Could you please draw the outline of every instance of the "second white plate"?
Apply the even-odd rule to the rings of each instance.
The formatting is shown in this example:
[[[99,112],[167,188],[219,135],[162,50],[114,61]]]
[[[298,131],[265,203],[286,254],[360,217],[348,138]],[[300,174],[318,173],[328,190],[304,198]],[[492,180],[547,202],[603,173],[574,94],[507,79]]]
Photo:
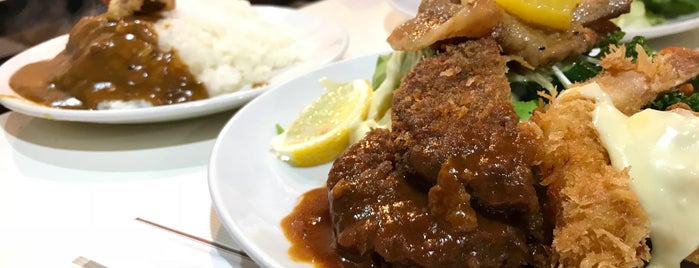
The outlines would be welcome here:
[[[313,102],[323,91],[319,82],[320,78],[326,77],[339,82],[357,79],[371,79],[378,55],[370,55],[329,65],[293,80],[269,91],[252,101],[235,114],[220,133],[214,146],[209,164],[209,185],[214,206],[223,224],[240,242],[246,252],[262,267],[313,267],[308,263],[292,262],[287,253],[290,244],[284,236],[280,226],[281,219],[291,212],[300,195],[311,189],[324,186],[331,163],[314,167],[304,168],[293,167],[277,159],[269,148],[270,141],[276,135],[275,124],[288,125],[304,107]]]
[[[252,99],[276,85],[291,78],[340,58],[347,48],[349,40],[347,32],[335,22],[321,18],[312,16],[294,9],[268,6],[253,6],[264,18],[276,25],[284,25],[291,30],[290,34],[302,43],[301,47],[307,48],[309,57],[281,71],[271,79],[269,86],[226,94],[207,99],[177,104],[125,110],[74,110],[53,108],[37,104],[22,98],[9,87],[9,79],[16,70],[29,63],[52,58],[64,49],[68,37],[64,35],[42,43],[19,54],[0,66],[0,103],[11,110],[32,116],[56,120],[74,121],[100,123],[145,123],[167,121],[198,117],[240,107]]]
[[[635,36],[643,36],[650,39],[678,33],[690,30],[699,27],[699,12],[690,14],[671,19],[661,24],[645,28],[631,29],[623,29],[626,33],[625,40],[629,40]]]

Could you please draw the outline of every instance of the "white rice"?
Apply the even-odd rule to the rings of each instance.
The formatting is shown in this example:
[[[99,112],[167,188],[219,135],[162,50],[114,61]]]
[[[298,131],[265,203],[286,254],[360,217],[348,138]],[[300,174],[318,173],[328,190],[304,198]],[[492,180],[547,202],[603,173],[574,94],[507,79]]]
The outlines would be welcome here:
[[[161,49],[166,50],[174,49],[189,67],[191,73],[200,81],[206,85],[210,97],[249,88],[255,83],[268,82],[275,72],[299,60],[297,41],[278,25],[273,25],[262,18],[247,0],[178,0],[176,10],[164,12],[164,18],[155,23],[154,27],[159,37],[158,41]]]

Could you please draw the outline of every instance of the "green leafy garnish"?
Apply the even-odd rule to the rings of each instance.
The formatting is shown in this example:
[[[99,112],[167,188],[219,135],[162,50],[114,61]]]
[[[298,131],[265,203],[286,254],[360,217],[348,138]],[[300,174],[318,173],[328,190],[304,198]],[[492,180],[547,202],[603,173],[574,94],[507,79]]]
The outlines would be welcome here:
[[[563,90],[572,84],[585,81],[599,74],[603,69],[599,64],[600,60],[611,52],[611,45],[618,46],[626,46],[626,52],[625,56],[635,61],[637,57],[636,45],[640,45],[645,52],[652,57],[655,55],[655,51],[650,48],[645,38],[640,36],[635,37],[627,43],[620,42],[626,34],[622,31],[616,31],[606,35],[590,50],[576,57],[565,60],[550,67],[545,67],[539,68],[533,71],[524,69],[511,69],[507,74],[511,89],[515,100],[520,101],[527,101],[538,98],[537,92],[545,92],[552,95],[558,91]]]
[[[279,123],[275,124],[275,127],[277,135],[282,134],[284,132],[284,128],[279,124],[277,124]]]
[[[667,110],[667,108],[671,106],[679,103],[683,103],[689,106],[694,112],[699,112],[699,91],[696,90],[699,83],[699,76],[690,81],[693,86],[694,90],[692,94],[686,95],[680,91],[674,91],[662,94],[647,107],[658,110]]]
[[[592,49],[589,53],[585,53],[597,59],[601,59],[610,52],[610,45],[617,45],[621,44],[621,41],[625,35],[625,32],[621,31],[615,31],[610,33],[609,33],[604,37],[600,40],[598,42],[595,46],[595,48],[599,49],[599,53],[597,53],[590,55],[595,49]]]
[[[695,0],[642,0],[645,5],[647,11],[667,18],[674,18],[679,16],[697,12],[699,11],[699,1]]]
[[[634,36],[631,41],[626,44],[625,43],[626,48],[626,52],[625,56],[629,58],[633,58],[634,63],[637,58],[638,54],[635,48],[639,44],[648,56],[654,57],[656,53],[653,49],[649,46],[645,37],[639,36]]]
[[[533,111],[538,107],[538,100],[532,100],[528,101],[513,101],[514,110],[516,114],[520,117],[520,121],[524,121],[529,120],[532,115]]]
[[[416,51],[396,51],[379,57],[377,63],[372,80],[372,84],[374,88],[374,92],[368,114],[368,119],[377,121],[384,117],[385,114],[391,106],[393,91],[399,87],[401,78],[407,74],[416,64],[426,57],[430,57],[434,55],[434,51],[430,49],[425,49]]]
[[[380,55],[377,59],[376,68],[375,66],[375,71],[372,78],[372,87],[376,90],[386,78],[387,74],[386,71],[386,67],[388,63],[388,60],[391,58],[392,54],[386,54],[384,55]]]

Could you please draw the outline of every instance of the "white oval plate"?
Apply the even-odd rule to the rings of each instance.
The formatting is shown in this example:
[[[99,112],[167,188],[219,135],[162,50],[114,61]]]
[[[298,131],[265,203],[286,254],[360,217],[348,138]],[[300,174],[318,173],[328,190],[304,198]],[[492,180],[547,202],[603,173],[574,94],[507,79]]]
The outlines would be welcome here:
[[[134,109],[118,110],[77,110],[61,109],[44,106],[24,99],[12,90],[9,86],[9,79],[16,70],[29,63],[52,58],[63,50],[68,39],[67,35],[61,36],[42,43],[15,56],[0,66],[0,103],[11,110],[32,116],[56,120],[75,121],[99,123],[144,123],[168,121],[190,118],[211,114],[240,107],[270,88],[294,77],[340,58],[347,48],[349,38],[347,32],[335,22],[312,16],[294,9],[268,6],[253,6],[264,18],[276,25],[284,25],[290,29],[290,34],[301,42],[301,47],[307,50],[308,57],[297,63],[282,70],[271,79],[269,86],[253,89],[243,89],[237,92],[222,95],[206,99],[177,104]]]
[[[292,211],[300,195],[311,189],[323,186],[331,164],[307,168],[293,167],[279,160],[270,152],[269,145],[272,138],[276,135],[275,124],[288,125],[304,107],[313,102],[323,91],[319,81],[323,76],[336,81],[349,81],[360,78],[371,79],[377,59],[375,54],[331,64],[297,78],[269,91],[255,99],[236,113],[221,131],[214,146],[209,164],[209,186],[214,206],[223,224],[240,242],[245,251],[262,267],[312,267],[309,263],[293,262],[286,253],[290,245],[280,228],[280,220]]]
[[[416,16],[421,0],[387,0],[390,6],[400,13],[410,18],[412,18]]]
[[[667,20],[665,23],[646,28],[630,29],[622,29],[627,33],[623,41],[628,41],[635,36],[643,36],[650,39],[678,33],[699,27],[699,12],[678,17],[678,18]],[[397,11],[409,18],[414,18],[422,0],[387,0],[388,3]]]
[[[661,24],[646,28],[630,29],[623,29],[627,33],[623,41],[627,41],[636,36],[643,36],[649,39],[665,36],[690,30],[699,27],[699,12],[684,15],[667,21]]]

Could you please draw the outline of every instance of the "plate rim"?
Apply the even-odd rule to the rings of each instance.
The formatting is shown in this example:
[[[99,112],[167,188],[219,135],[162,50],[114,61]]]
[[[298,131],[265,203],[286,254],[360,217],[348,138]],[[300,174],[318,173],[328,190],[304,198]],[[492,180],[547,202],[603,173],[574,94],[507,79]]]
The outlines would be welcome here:
[[[110,124],[141,123],[154,123],[188,119],[235,109],[244,105],[261,94],[280,84],[317,67],[336,61],[342,57],[349,47],[349,32],[337,22],[293,8],[268,5],[250,5],[259,12],[282,12],[303,18],[312,20],[337,34],[332,46],[337,51],[332,51],[329,57],[316,59],[310,58],[310,62],[303,60],[291,66],[291,70],[283,70],[276,75],[280,80],[273,84],[253,89],[243,88],[235,92],[227,93],[205,99],[167,105],[129,109],[101,110],[76,110],[55,108],[38,104],[20,97],[9,85],[9,79],[15,71],[27,64],[40,60],[53,58],[64,48],[68,38],[68,34],[60,35],[33,46],[10,58],[0,66],[0,103],[9,110],[34,117],[62,121]],[[303,63],[312,63],[312,67],[303,67]],[[53,46],[59,46],[59,50],[53,52]],[[44,51],[44,54],[39,56],[33,54]],[[294,67],[307,69],[301,70],[294,69]],[[50,53],[45,53],[48,48]]]
[[[647,39],[652,39],[689,31],[695,28],[699,28],[699,11],[698,11],[670,19],[665,22],[660,24],[642,28],[623,30],[627,34],[622,41],[630,41],[635,36],[643,36]]]

